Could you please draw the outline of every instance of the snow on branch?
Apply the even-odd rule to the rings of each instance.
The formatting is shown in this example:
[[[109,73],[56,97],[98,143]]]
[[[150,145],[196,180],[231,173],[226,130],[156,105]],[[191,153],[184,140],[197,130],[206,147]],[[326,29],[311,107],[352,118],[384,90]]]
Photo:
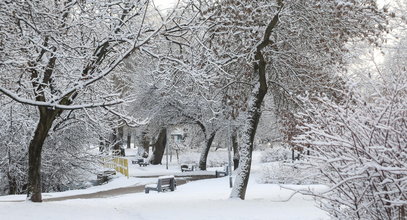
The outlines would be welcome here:
[[[50,107],[48,108],[67,110],[72,110],[88,108],[104,107],[109,106],[120,104],[124,102],[124,100],[118,100],[107,102],[93,103],[74,105],[65,105],[56,103],[48,102],[36,101],[20,97],[16,94],[11,91],[6,89],[2,87],[0,87],[0,92],[1,92],[10,98],[19,103],[33,106]]]

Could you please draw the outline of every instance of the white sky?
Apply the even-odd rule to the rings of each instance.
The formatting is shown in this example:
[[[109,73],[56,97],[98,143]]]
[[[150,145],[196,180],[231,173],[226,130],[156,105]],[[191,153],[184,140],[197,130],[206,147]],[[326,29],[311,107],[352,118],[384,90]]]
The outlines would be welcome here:
[[[177,2],[177,0],[153,0],[155,4],[159,9],[163,10],[168,9],[175,5]]]
[[[157,7],[162,10],[168,9],[175,5],[177,1],[178,0],[153,0]],[[391,0],[377,0],[377,1],[379,8],[380,8],[387,4],[391,3]]]

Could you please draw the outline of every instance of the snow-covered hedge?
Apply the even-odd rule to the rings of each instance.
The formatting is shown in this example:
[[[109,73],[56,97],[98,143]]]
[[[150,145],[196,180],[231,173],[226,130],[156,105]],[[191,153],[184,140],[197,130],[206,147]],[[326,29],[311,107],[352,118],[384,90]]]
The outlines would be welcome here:
[[[302,169],[299,164],[287,162],[279,161],[277,162],[267,163],[263,164],[263,168],[260,176],[257,180],[258,183],[275,184],[319,184],[314,175],[316,172],[315,170],[307,169]]]
[[[208,156],[207,163],[207,167],[220,167],[227,163],[228,159],[227,151],[210,151]],[[182,164],[198,164],[199,162],[200,157],[200,153],[194,152],[186,152],[182,154],[181,154],[179,159],[179,163]]]
[[[278,147],[274,147],[263,152],[261,156],[261,162],[264,163],[280,161],[283,161],[291,159],[291,152],[288,148],[277,146]]]

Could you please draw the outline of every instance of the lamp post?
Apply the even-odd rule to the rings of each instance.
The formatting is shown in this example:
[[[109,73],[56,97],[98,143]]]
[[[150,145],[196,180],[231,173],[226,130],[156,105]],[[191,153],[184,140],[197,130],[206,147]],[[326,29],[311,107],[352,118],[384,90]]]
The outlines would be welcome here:
[[[228,167],[229,181],[229,185],[231,189],[233,187],[232,174],[231,163],[232,165],[231,148],[232,142],[231,137],[231,133],[230,128],[231,130],[231,124],[229,121],[228,132]]]
[[[166,148],[165,146],[166,150],[166,168],[168,171],[168,166],[169,160],[168,155],[169,157],[168,153],[169,154],[168,150],[169,146],[168,145],[170,144],[167,144]]]

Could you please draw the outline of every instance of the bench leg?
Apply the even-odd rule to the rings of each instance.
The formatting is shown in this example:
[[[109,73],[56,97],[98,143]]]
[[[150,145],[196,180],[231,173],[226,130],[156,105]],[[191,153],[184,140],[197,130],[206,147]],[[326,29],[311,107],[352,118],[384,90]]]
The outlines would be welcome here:
[[[149,194],[149,189],[146,188],[145,191],[146,194]]]

